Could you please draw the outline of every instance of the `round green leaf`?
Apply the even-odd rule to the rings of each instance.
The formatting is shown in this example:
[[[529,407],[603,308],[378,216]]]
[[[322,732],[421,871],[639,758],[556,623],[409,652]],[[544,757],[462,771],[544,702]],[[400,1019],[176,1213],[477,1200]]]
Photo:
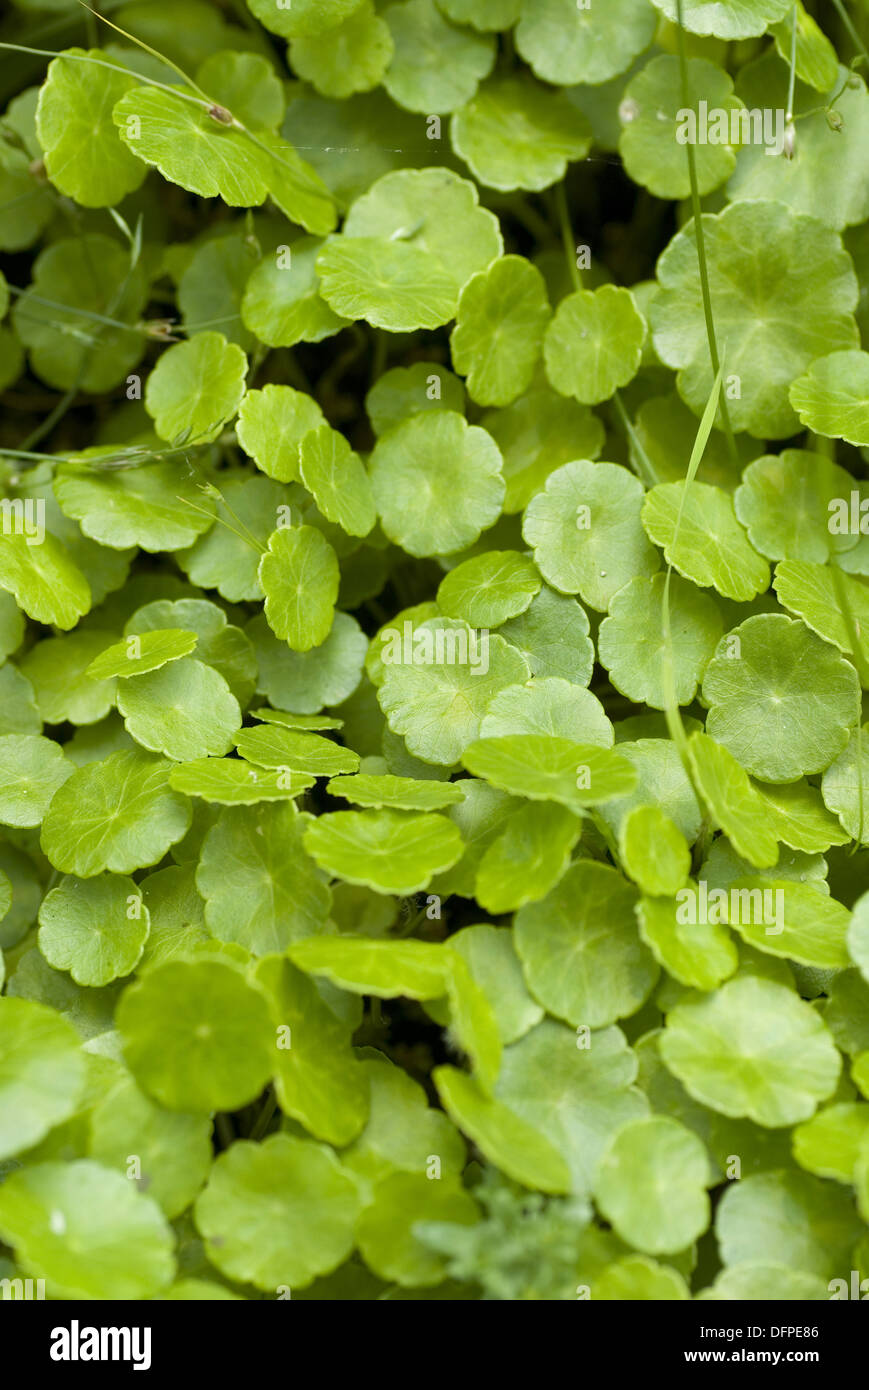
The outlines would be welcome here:
[[[849,1273],[852,1247],[864,1232],[854,1210],[852,1194],[838,1186],[797,1170],[756,1173],[729,1185],[716,1212],[716,1230],[723,1263],[738,1266],[765,1261],[828,1280]]]
[[[168,90],[140,86],[127,93],[113,108],[113,118],[122,140],[137,158],[158,168],[166,179],[204,198],[220,196],[227,205],[237,207],[259,206],[269,194],[284,214],[313,234],[324,235],[335,225],[335,207],[328,190],[310,165],[300,158],[289,144],[266,131],[257,131],[253,139],[234,118],[229,125],[203,103],[190,101]]]
[[[107,875],[82,881],[68,876],[44,898],[39,913],[39,949],[52,968],[69,971],[77,984],[98,988],[131,973],[140,960],[149,931],[149,914],[133,879],[116,875]]]
[[[594,1290],[596,1298],[611,1301],[680,1301],[690,1299],[691,1295],[683,1277],[674,1269],[642,1256],[627,1256],[610,1264],[595,1281]]]
[[[341,797],[355,805],[377,809],[386,808],[413,811],[435,811],[463,801],[464,797],[460,785],[414,779],[407,777],[388,775],[359,774],[359,775],[333,777],[325,789],[332,796]]]
[[[247,359],[242,349],[217,332],[211,331],[196,334],[185,342],[175,344],[162,354],[148,378],[145,394],[145,407],[154,421],[157,434],[172,443],[182,437],[198,443],[214,440],[225,424],[236,415],[244,394]]]
[[[308,526],[278,529],[272,533],[267,551],[260,561],[258,576],[265,595],[265,615],[276,636],[286,641],[293,650],[305,652],[321,645],[327,637],[332,626],[340,578],[337,558],[332,547],[317,528]]]
[[[780,614],[760,614],[748,619],[725,638],[703,677],[703,701],[710,707],[707,722],[709,734],[726,747],[748,772],[768,782],[793,782],[803,775],[822,772],[845,749],[850,730],[859,718],[859,682],[855,668],[832,648],[821,641],[800,622]]]
[[[591,129],[565,95],[543,87],[530,80],[509,76],[494,79],[483,87],[469,103],[453,114],[449,135],[454,148],[481,184],[503,191],[522,189],[538,192],[563,179],[569,162],[585,159],[591,144]]]
[[[549,895],[543,901],[522,907],[515,919],[516,948],[531,992],[550,1013],[573,1024],[597,1029],[636,1012],[651,992],[659,972],[649,949],[640,941],[635,920],[636,890],[614,868],[588,860],[576,861]]]
[[[855,1166],[860,1156],[861,1147],[869,1130],[869,1106],[851,1103],[841,1103],[825,1107],[811,1119],[796,1127],[793,1133],[794,1157],[802,1168],[821,1177],[848,1183],[853,1182]]]
[[[272,0],[247,0],[248,8],[267,29],[287,39],[322,36],[337,27],[358,10],[364,0],[296,0],[289,6],[276,6]]]
[[[446,1277],[444,1259],[414,1236],[414,1226],[421,1221],[441,1221],[466,1226],[474,1225],[480,1214],[471,1195],[450,1183],[429,1181],[423,1173],[396,1173],[381,1180],[375,1188],[372,1202],[362,1212],[357,1223],[356,1234],[360,1251],[368,1266],[383,1279],[413,1288],[437,1285]]]
[[[599,1160],[610,1138],[626,1124],[648,1115],[648,1101],[632,1083],[637,1077],[637,1059],[619,1028],[610,1027],[587,1034],[578,1033],[548,1018],[505,1052],[495,1096],[548,1138],[568,1162],[575,1192],[589,1192]]]
[[[502,453],[506,492],[503,511],[510,514],[523,510],[535,493],[541,489],[552,472],[563,464],[577,458],[597,459],[604,442],[603,426],[590,410],[572,399],[560,396],[545,385],[537,385],[509,406],[485,414],[481,422],[495,440]]]
[[[611,1141],[600,1162],[594,1189],[596,1204],[621,1238],[648,1254],[675,1253],[689,1245],[708,1228],[711,1205],[705,1189],[708,1182],[708,1157],[702,1141],[690,1130],[670,1117],[656,1116],[626,1125]]]
[[[481,858],[476,878],[475,895],[481,906],[494,915],[515,910],[525,904],[545,897],[566,872],[573,850],[581,832],[581,822],[573,812],[555,803],[523,805],[510,819],[505,829],[486,849]]]
[[[320,295],[316,261],[323,244],[321,240],[302,236],[288,246],[279,246],[273,256],[264,256],[247,279],[241,303],[241,317],[245,327],[263,343],[271,347],[292,346],[299,342],[318,342],[337,332],[347,323],[327,305]]]
[[[791,1301],[826,1300],[830,1297],[826,1283],[816,1276],[775,1263],[758,1261],[731,1265],[721,1271],[712,1285],[702,1291],[697,1297],[704,1300],[721,1301]]]
[[[192,469],[180,468],[175,460],[104,474],[83,474],[75,468],[59,468],[55,484],[55,494],[64,514],[79,522],[85,535],[102,545],[117,549],[137,545],[149,551],[170,550],[189,546],[213,525],[213,505],[204,494]]]
[[[730,887],[724,918],[745,940],[759,951],[822,970],[841,970],[851,964],[845,942],[850,916],[847,909],[827,892],[820,892],[812,883],[780,881],[757,877],[737,878]]]
[[[587,686],[590,680],[594,661],[594,649],[589,636],[589,621],[584,609],[573,598],[561,595],[544,585],[525,612],[502,626],[500,635],[521,651],[533,675],[538,678],[561,678],[575,685]]]
[[[324,715],[315,715],[297,714],[286,711],[262,707],[248,712],[252,717],[267,723],[277,724],[287,728],[313,732],[333,730],[340,730],[344,724],[343,720]]]
[[[805,373],[792,382],[789,395],[791,404],[799,416],[801,423],[817,434],[842,439],[859,446],[869,445],[869,353],[856,350],[834,352],[816,358]]]
[[[169,1219],[180,1215],[191,1203],[204,1182],[212,1161],[211,1124],[209,1118],[170,1112],[149,1100],[130,1078],[124,1077],[94,1107],[90,1114],[89,1156],[104,1166],[121,1172],[128,1181],[129,1158],[133,1154],[138,1160],[142,1175],[133,1180],[141,1192],[146,1192],[157,1201]]]
[[[407,0],[407,3],[390,5],[383,13],[394,43],[393,56],[383,80],[386,90],[396,103],[408,110],[425,114],[450,112],[466,103],[474,94],[480,81],[488,75],[493,65],[495,53],[493,39],[456,28],[447,22],[432,0]]]
[[[27,678],[11,663],[7,663],[0,668],[0,693],[2,700],[0,707],[0,734],[17,733],[38,734],[41,730],[43,722],[35,701],[34,689]]]
[[[255,461],[262,471],[280,482],[289,482],[299,477],[299,446],[308,432],[323,423],[322,411],[312,396],[288,386],[270,384],[259,390],[248,391],[239,412],[237,427],[238,439],[244,449]]]
[[[853,906],[853,913],[847,934],[847,943],[850,956],[865,978],[869,983],[869,896],[864,892]]]
[[[582,403],[592,405],[609,399],[617,389],[631,381],[639,369],[646,332],[645,322],[637,309],[631,292],[608,284],[595,291],[577,291],[563,299],[546,331],[543,348],[547,375],[553,387],[563,395],[573,397]]]
[[[294,798],[314,785],[315,779],[304,774],[253,767],[239,759],[227,758],[202,758],[179,764],[170,772],[170,784],[174,789],[188,796],[196,796],[207,802],[230,806],[255,804],[262,801],[280,801]]]
[[[449,617],[462,619],[472,627],[493,628],[525,611],[541,588],[541,581],[531,559],[515,551],[488,551],[459,565],[448,574],[439,586],[437,599],[440,610]]]
[[[662,628],[662,602],[665,579],[660,573],[649,578],[636,577],[615,594],[611,602],[609,614],[600,625],[598,641],[600,660],[609,673],[613,686],[636,703],[644,703],[655,709],[664,709],[666,701],[662,670],[666,651]],[[720,612],[714,601],[677,577],[671,578],[669,594],[672,653],[672,678],[678,704],[689,705],[696,693],[697,686],[721,636],[723,624]]]
[[[82,1159],[66,1163],[40,1163],[9,1175],[0,1191],[0,1227],[5,1241],[15,1248],[18,1260],[28,1272],[46,1280],[54,1298],[62,1300],[141,1300],[150,1298],[172,1281],[175,1270],[173,1233],[155,1200],[139,1192],[125,1176],[93,1161]]]
[[[452,553],[470,547],[499,516],[504,494],[500,452],[488,432],[477,426],[471,426],[456,412],[444,410],[418,414],[394,427],[378,440],[370,459],[370,479],[383,530],[390,539],[414,556]],[[426,507],[419,508],[420,493],[425,497]]]
[[[626,795],[636,784],[636,775],[627,760],[609,750],[552,735],[517,734],[479,739],[466,748],[462,756],[463,763],[472,774],[483,778],[498,788],[532,800],[556,801],[580,814],[585,807]]]
[[[242,730],[236,745],[240,756],[263,767],[287,769],[316,776],[334,776],[338,774],[356,772],[359,765],[358,755],[336,743],[331,739],[316,733],[293,730],[269,723]]]
[[[35,621],[67,630],[72,628],[91,607],[92,593],[87,580],[61,543],[47,533],[39,546],[31,545],[25,534],[4,531],[0,535],[0,586],[13,595],[20,608]]]
[[[849,836],[860,844],[869,843],[869,725],[864,724],[859,731],[855,728],[845,749],[824,772],[821,784],[823,800],[827,808],[836,815]]]
[[[656,806],[637,806],[625,816],[620,829],[620,855],[624,868],[646,895],[653,896],[669,896],[676,893],[685,883],[690,869],[690,857],[689,848],[674,822]]]
[[[103,760],[79,768],[55,794],[44,820],[41,835],[41,847],[55,869],[84,878],[96,876],[105,870],[123,874],[159,861],[187,832],[192,814],[188,800],[170,789],[168,778],[171,763],[138,750],[117,752]]]
[[[766,805],[751,783],[744,769],[728,750],[706,734],[695,732],[689,736],[688,751],[696,788],[708,806],[716,823],[725,833],[738,852],[755,867],[766,868],[777,864],[778,846]]]
[[[618,149],[631,180],[649,189],[658,199],[686,199],[691,193],[687,150],[682,139],[696,135],[698,102],[705,102],[705,111],[719,113],[739,112],[743,103],[733,95],[733,80],[724,69],[704,58],[689,58],[686,65],[691,102],[684,104],[679,59],[672,54],[662,54],[650,60],[626,85],[619,110],[622,126]],[[695,142],[694,154],[698,189],[702,196],[721,186],[736,166],[736,155],[728,140],[721,144]]]
[[[294,71],[327,97],[347,98],[355,92],[368,91],[380,83],[393,56],[394,44],[388,24],[376,12],[372,0],[365,0],[340,25],[329,29],[328,38],[299,36],[291,41],[289,57]]]
[[[0,657],[3,661],[20,647],[24,637],[25,629],[25,620],[12,595],[0,589]]]
[[[425,1092],[406,1072],[394,1065],[381,1053],[372,1051],[361,1064],[368,1077],[370,1088],[370,1112],[368,1121],[359,1139],[342,1153],[342,1162],[366,1184],[395,1171],[424,1173],[429,1154],[435,1153],[442,1159],[442,1173],[458,1177],[466,1161],[465,1145],[452,1124],[441,1111],[429,1107]]]
[[[666,1066],[698,1101],[727,1116],[746,1116],[765,1128],[788,1126],[811,1117],[820,1102],[834,1093],[842,1061],[820,1016],[788,987],[764,978],[748,975],[730,980],[709,996],[679,1004],[669,1013],[659,1049]]]
[[[136,85],[134,78],[119,69],[113,71],[106,65],[102,50],[73,48],[50,63],[45,81],[40,89],[36,116],[39,141],[45,154],[46,172],[59,191],[85,207],[107,207],[118,203],[143,182],[146,172],[140,161],[131,154],[119,138],[112,119],[113,105]],[[77,60],[87,57],[99,60],[100,66]]]
[[[636,784],[632,792],[602,806],[599,813],[617,837],[625,816],[636,806],[657,805],[672,819],[688,843],[692,844],[699,835],[703,817],[691,782],[686,774],[677,749],[673,743],[660,737],[644,737],[634,742],[620,738],[617,751],[635,768]]]
[[[86,1078],[86,1059],[80,1047],[80,1038],[74,1027],[55,1010],[27,999],[2,997],[0,1002],[0,1156],[5,1159],[38,1143],[55,1125],[59,1125],[76,1111]]]
[[[739,963],[739,955],[730,933],[718,923],[696,919],[698,911],[686,912],[682,895],[688,895],[688,905],[696,902],[696,890],[693,884],[677,891],[676,898],[643,898],[637,909],[640,936],[658,962],[674,979],[687,988],[706,992],[715,989],[735,972]]]
[[[694,33],[728,39],[740,39],[762,35],[772,22],[781,20],[791,7],[790,0],[730,0],[725,4],[718,0],[683,0],[682,15],[685,28]],[[652,0],[653,5],[672,21],[678,21],[677,0]]]
[[[382,253],[385,249],[384,241],[397,244],[402,241],[424,251],[451,277],[457,295],[473,274],[484,269],[503,252],[503,241],[498,220],[492,212],[480,206],[477,185],[446,168],[435,167],[428,169],[401,169],[379,178],[350,208],[343,230],[347,238],[380,238]],[[427,105],[422,109],[428,114],[433,108]],[[438,216],[432,216],[432,207],[437,207]]]
[[[797,851],[808,854],[822,853],[834,845],[847,843],[848,835],[824,806],[819,790],[805,781],[775,786],[767,784],[754,786],[765,804],[776,837],[786,845]]]
[[[127,678],[161,668],[170,662],[190,654],[194,649],[198,640],[197,633],[178,629],[163,629],[150,631],[104,648],[87,667],[87,674],[94,680],[105,680],[115,677]]]
[[[749,465],[734,495],[736,517],[746,527],[753,547],[769,559],[802,561],[824,564],[834,554],[853,549],[858,541],[851,535],[839,536],[829,528],[836,499],[849,499],[855,481],[846,471],[819,453],[787,449],[778,455],[764,455]]]
[[[454,370],[467,377],[468,392],[480,405],[503,406],[515,400],[531,383],[543,342],[543,334],[550,312],[545,283],[539,270],[530,262],[519,256],[504,256],[470,279],[460,294],[456,325],[449,339]]]
[[[365,536],[373,529],[377,518],[368,474],[358,454],[353,451],[342,434],[326,425],[321,425],[307,434],[300,444],[300,475],[303,483],[313,495],[319,510],[327,519],[341,526],[351,536]]]
[[[304,850],[304,833],[311,818],[298,814],[292,805],[263,805],[249,811],[235,806],[223,811],[204,839],[196,875],[196,887],[205,901],[205,920],[212,936],[223,942],[237,943],[257,956],[284,950],[290,943],[322,931],[330,906],[330,894],[322,875]],[[239,903],[245,903],[244,912],[239,912]]]
[[[853,639],[840,607],[840,591],[844,590],[858,634],[866,632],[869,619],[869,596],[865,585],[848,575],[834,575],[830,566],[799,561],[783,561],[776,567],[774,586],[781,605],[798,615],[811,630],[844,653],[852,654]]]
[[[316,259],[316,270],[320,278],[322,297],[335,314],[346,319],[366,319],[372,326],[394,332],[407,332],[417,329],[433,329],[449,321],[455,314],[457,297],[452,278],[443,265],[415,243],[360,235],[349,237],[345,235],[328,241]]]
[[[273,1070],[274,1036],[266,996],[250,985],[237,967],[217,959],[187,960],[156,965],[125,990],[117,1007],[117,1026],[123,1040],[124,1054],[134,1077],[146,1092],[170,1110],[195,1111],[234,1110],[256,1099]]]
[[[276,1088],[282,1111],[300,1122],[317,1138],[343,1146],[357,1137],[369,1118],[369,1080],[363,1064],[354,1056],[350,1044],[350,1027],[336,1017],[312,981],[285,958],[272,955],[259,963],[256,980],[269,995],[278,1032]]]
[[[20,827],[38,826],[42,821],[55,793],[74,772],[74,767],[65,756],[62,748],[51,740],[40,735],[21,735],[11,734],[0,737],[0,823]]]
[[[480,727],[480,737],[487,739],[508,735],[551,735],[610,749],[614,742],[614,731],[601,703],[589,690],[555,677],[533,678],[525,683],[504,687],[490,702]]]
[[[447,18],[458,24],[467,24],[475,29],[484,31],[509,29],[518,19],[522,0],[438,0],[438,6]]]
[[[106,715],[114,703],[115,686],[113,680],[93,680],[88,672],[92,660],[113,638],[113,634],[96,630],[86,631],[79,629],[66,636],[49,638],[35,644],[21,660],[20,669],[33,688],[40,714],[47,723],[58,724],[67,720],[78,725],[95,724]]]
[[[516,44],[520,54],[541,79],[556,84],[600,84],[625,71],[635,57],[646,49],[654,37],[657,20],[646,0],[609,0],[605,8],[578,7],[574,0],[522,0],[521,14],[516,31]]]
[[[457,1127],[467,1133],[487,1158],[511,1178],[536,1191],[563,1193],[570,1189],[571,1177],[565,1160],[547,1138],[502,1103],[486,1095],[472,1078],[450,1066],[442,1066],[435,1069],[433,1076],[442,1103]]]
[[[324,644],[306,653],[297,653],[275,638],[262,615],[252,621],[247,630],[255,648],[259,671],[259,688],[277,707],[291,707],[303,713],[313,713],[328,705],[337,705],[353,694],[361,678],[368,642],[355,619],[337,611],[332,627]]]
[[[759,200],[733,204],[717,216],[704,215],[704,235],[713,318],[727,338],[725,390],[732,427],[765,438],[784,438],[796,432],[796,417],[787,397],[788,386],[819,354],[858,345],[853,313],[856,303],[854,271],[838,235],[812,218],[796,214],[781,203]],[[678,386],[683,399],[699,416],[708,401],[714,375],[710,366],[697,257],[694,223],[677,233],[657,263],[661,289],[649,306],[655,349],[665,365],[679,369]]]
[[[735,516],[732,498],[719,488],[696,482],[659,484],[647,493],[642,508],[642,523],[650,539],[662,548],[666,559],[679,573],[702,587],[713,587],[721,594],[738,602],[746,602],[765,590],[770,580],[769,566],[753,549]]]
[[[447,978],[454,960],[453,953],[436,944],[417,940],[401,941],[383,941],[331,936],[305,940],[291,947],[286,954],[304,972],[324,976],[342,989],[383,998],[404,996],[415,999],[438,999],[447,993]]]
[[[323,869],[346,882],[366,885],[381,893],[407,895],[425,890],[434,874],[450,868],[461,857],[462,841],[458,829],[446,817],[436,814],[412,814],[390,810],[326,813],[310,823],[305,833],[305,849]]]
[[[549,476],[545,489],[530,500],[523,524],[523,537],[533,549],[535,562],[548,583],[565,593],[579,593],[589,606],[605,612],[615,594],[636,576],[650,576],[659,568],[659,559],[646,537],[639,519],[644,495],[641,481],[620,465],[579,460],[564,465]]]
[[[448,409],[463,415],[465,406],[465,393],[461,380],[437,362],[420,361],[409,366],[393,368],[381,375],[366,395],[365,404],[375,435],[380,435],[409,416],[428,410]]]
[[[344,1170],[331,1149],[309,1140],[276,1133],[260,1144],[241,1141],[219,1156],[213,1167],[206,1188],[196,1201],[195,1217],[209,1260],[228,1277],[270,1291],[304,1286],[340,1265],[353,1249],[353,1228],[360,1201],[352,1176]]]
[[[241,723],[241,713],[238,702],[224,679],[216,670],[193,657],[183,657],[159,669],[123,682],[118,691],[117,702],[129,733],[144,747],[178,761],[185,761],[211,755],[220,756],[228,752]]]

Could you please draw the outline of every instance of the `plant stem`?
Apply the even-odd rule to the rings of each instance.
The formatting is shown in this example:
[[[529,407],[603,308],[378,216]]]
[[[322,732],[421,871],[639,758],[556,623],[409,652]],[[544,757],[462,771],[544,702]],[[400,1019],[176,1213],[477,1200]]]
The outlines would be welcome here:
[[[222,1112],[215,1115],[215,1128],[221,1145],[221,1149],[226,1150],[235,1142],[236,1137],[232,1123],[228,1115]]]
[[[85,0],[79,2],[92,14],[134,44],[157,59],[176,73],[192,91],[197,93],[202,101],[209,105],[214,104],[211,99],[182,68],[164,55],[133,34],[125,30],[90,7]]]
[[[689,141],[685,147],[688,160],[692,207],[704,312],[712,373],[716,378],[721,370],[709,285],[704,232],[694,149]],[[683,105],[690,108],[690,90],[687,65],[682,0],[676,0],[678,25],[677,29]],[[719,403],[722,423],[732,464],[735,470],[739,471],[739,459],[731,426],[725,397],[721,395]]]
[[[505,209],[523,225],[535,239],[545,245],[553,239],[553,229],[547,221],[531,204],[524,196],[516,196],[505,203]]]
[[[249,1141],[257,1141],[263,1137],[278,1109],[278,1101],[273,1089],[264,1103],[248,1136]]]
[[[580,291],[582,287],[582,278],[577,262],[577,256],[571,224],[566,194],[565,181],[563,180],[556,186],[555,193],[556,206],[563,244],[575,292]]]
[[[793,18],[790,63],[789,82],[786,115],[786,124],[793,124],[793,111],[796,71],[796,57],[798,22],[798,7],[796,3],[793,8]]]
[[[843,26],[860,54],[869,60],[869,53],[851,19],[842,0],[833,0],[833,4],[839,15]]]
[[[24,289],[8,283],[9,292],[17,296],[26,297],[30,302],[39,304],[78,317],[90,319],[101,325],[142,335],[145,331],[141,325],[133,325],[93,311],[67,304],[35,294],[29,289]]]
[[[641,442],[627,411],[619,390],[616,389],[612,398],[615,408],[626,434],[636,453],[639,472],[647,488],[654,487],[658,481],[653,465]]]
[[[0,50],[19,52],[55,59],[61,57],[68,61],[77,61],[108,68],[116,72],[120,72],[127,76],[134,76],[139,84],[156,87],[169,92],[181,99],[191,102],[201,108],[204,100],[183,91],[178,87],[138,73],[120,63],[94,58],[85,54],[78,54],[68,51],[47,50],[9,42],[0,42]]]

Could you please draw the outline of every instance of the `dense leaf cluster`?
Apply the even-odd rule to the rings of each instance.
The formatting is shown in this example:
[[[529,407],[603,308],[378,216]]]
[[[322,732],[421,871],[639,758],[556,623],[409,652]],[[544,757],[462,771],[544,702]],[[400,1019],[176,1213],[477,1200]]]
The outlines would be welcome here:
[[[869,1273],[869,738],[862,697],[869,684],[869,163],[869,5],[783,0],[105,0],[97,17],[71,0],[17,0],[0,26],[5,61],[0,122],[0,1037],[0,1278],[39,1277],[57,1299],[827,1299]],[[725,137],[683,141],[714,110]]]

